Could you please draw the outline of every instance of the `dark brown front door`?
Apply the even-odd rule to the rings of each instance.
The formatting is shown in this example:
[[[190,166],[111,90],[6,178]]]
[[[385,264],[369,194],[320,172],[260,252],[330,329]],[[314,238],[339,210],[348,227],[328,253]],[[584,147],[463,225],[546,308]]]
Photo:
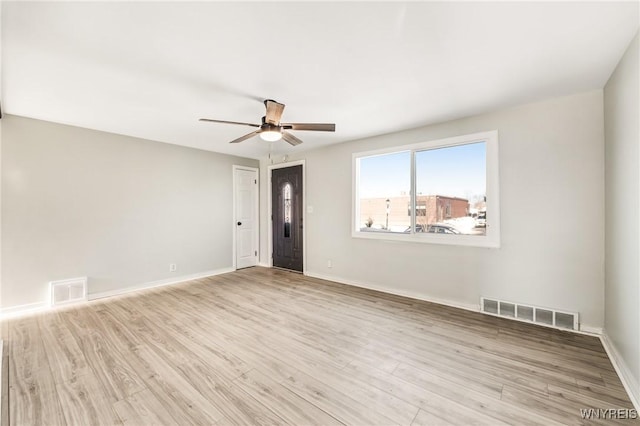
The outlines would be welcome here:
[[[301,272],[303,271],[303,229],[302,214],[303,210],[302,183],[302,165],[292,166],[292,167],[272,169],[272,219],[273,241],[273,266]]]

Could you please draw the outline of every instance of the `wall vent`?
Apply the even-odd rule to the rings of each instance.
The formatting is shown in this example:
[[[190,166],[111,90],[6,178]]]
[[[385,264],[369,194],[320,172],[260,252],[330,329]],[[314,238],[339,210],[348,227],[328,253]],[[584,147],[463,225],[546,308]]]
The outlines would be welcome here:
[[[87,277],[80,277],[71,279],[55,281],[50,282],[50,306],[56,306],[63,305],[87,300]]]
[[[548,326],[564,329],[579,330],[579,314],[551,309],[492,299],[481,297],[481,312],[492,315]]]

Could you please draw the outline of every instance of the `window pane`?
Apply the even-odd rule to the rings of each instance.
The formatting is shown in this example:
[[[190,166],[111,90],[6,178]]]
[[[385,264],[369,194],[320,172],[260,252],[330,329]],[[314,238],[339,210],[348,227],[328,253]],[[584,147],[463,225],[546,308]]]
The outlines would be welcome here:
[[[432,233],[482,235],[486,235],[486,142],[475,143],[427,150],[416,152],[416,226],[418,233],[422,230]]]
[[[291,187],[290,183],[286,183],[283,188],[283,206],[284,238],[290,238],[291,222]]]
[[[410,151],[368,157],[364,157],[359,160],[360,168],[359,185],[359,206],[360,212],[356,229],[362,232],[390,232],[403,233],[408,232],[411,222],[411,217],[407,213],[407,207],[410,202],[410,187],[411,155]]]

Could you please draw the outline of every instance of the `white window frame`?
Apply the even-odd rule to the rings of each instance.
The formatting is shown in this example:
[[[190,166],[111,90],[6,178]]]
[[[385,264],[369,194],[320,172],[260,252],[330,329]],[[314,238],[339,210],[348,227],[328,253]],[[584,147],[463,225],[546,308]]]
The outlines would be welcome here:
[[[500,248],[500,222],[498,134],[497,130],[483,132],[447,138],[414,144],[392,147],[371,151],[353,153],[352,158],[352,237],[356,238],[420,243]],[[415,154],[419,151],[470,144],[479,142],[485,142],[486,152],[486,203],[488,215],[486,226],[486,235],[440,234],[426,232],[422,233],[407,233],[361,232],[359,225],[360,213],[359,192],[360,158],[410,151],[411,155],[411,192],[410,203],[415,207]],[[412,209],[411,224],[416,225],[415,208]]]

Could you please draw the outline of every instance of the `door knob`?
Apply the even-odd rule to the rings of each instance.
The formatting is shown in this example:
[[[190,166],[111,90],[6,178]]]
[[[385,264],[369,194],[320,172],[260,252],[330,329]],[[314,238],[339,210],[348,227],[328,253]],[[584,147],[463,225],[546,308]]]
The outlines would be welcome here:
[[[237,225],[240,226],[242,225],[242,222],[237,222]]]

